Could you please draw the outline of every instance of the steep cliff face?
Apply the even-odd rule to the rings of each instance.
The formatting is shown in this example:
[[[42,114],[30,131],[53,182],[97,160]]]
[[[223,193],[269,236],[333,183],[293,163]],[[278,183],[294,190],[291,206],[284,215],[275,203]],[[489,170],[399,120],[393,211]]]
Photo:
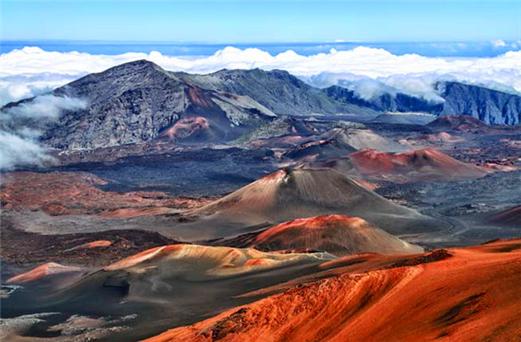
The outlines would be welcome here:
[[[340,102],[355,104],[361,106],[370,108],[376,111],[387,112],[419,112],[436,113],[442,110],[444,104],[433,102],[431,102],[424,99],[401,93],[399,93],[394,96],[388,93],[383,94],[370,100],[365,100],[360,97],[352,90],[335,85],[324,89],[323,91],[330,97]]]
[[[360,98],[354,91],[338,86],[332,86],[323,90],[325,94],[337,101],[370,108],[376,111],[389,112],[420,112],[441,115],[468,115],[489,124],[510,125],[518,125],[521,121],[521,96],[498,91],[478,86],[465,84],[457,82],[441,82],[435,85],[437,92],[444,102],[433,102],[420,98],[401,93],[393,95],[387,93],[368,100]]]
[[[521,122],[521,96],[505,93],[482,87],[464,84],[456,82],[446,82],[438,84],[438,90],[445,101],[440,115],[469,115],[482,121],[488,124],[497,124],[516,125]]]
[[[78,98],[87,101],[87,107],[81,110],[64,112],[58,121],[49,126],[42,137],[43,142],[52,147],[63,149],[87,149],[147,142],[162,136],[178,140],[223,141],[234,139],[261,122],[274,118],[275,114],[247,96],[242,96],[200,88],[185,78],[181,78],[174,73],[168,72],[151,62],[145,61],[137,61],[118,66],[97,74],[91,74],[54,91],[54,95]]]

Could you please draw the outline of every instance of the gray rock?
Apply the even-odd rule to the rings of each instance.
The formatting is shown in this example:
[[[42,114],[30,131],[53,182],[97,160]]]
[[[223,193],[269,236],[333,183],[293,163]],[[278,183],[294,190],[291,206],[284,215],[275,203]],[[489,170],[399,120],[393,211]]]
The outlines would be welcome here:
[[[518,125],[521,121],[521,96],[494,90],[478,86],[465,84],[457,82],[439,82],[435,86],[440,96],[445,102],[440,103],[432,102],[424,99],[401,93],[395,95],[384,94],[369,100],[361,99],[354,91],[338,86],[332,86],[323,90],[328,96],[340,102],[349,103],[367,107],[377,111],[388,112],[404,112],[429,113],[437,115],[469,115],[488,124],[505,125]]]
[[[511,125],[518,125],[521,121],[521,96],[498,91],[478,86],[464,84],[456,82],[444,82],[437,85],[438,91],[445,101],[442,110],[437,114],[446,115],[469,115],[488,124]]]
[[[276,117],[274,113],[250,98],[202,88],[192,82],[186,77],[180,77],[175,73],[168,72],[151,62],[145,61],[135,61],[118,66],[96,74],[91,74],[57,89],[53,93],[57,96],[68,96],[87,100],[88,106],[84,110],[64,112],[58,121],[47,128],[41,139],[47,145],[61,149],[89,149],[147,142],[167,135],[168,129],[173,127],[179,120],[197,117],[202,118],[206,126],[189,127],[194,131],[174,137],[183,139],[195,134],[199,140],[220,142],[234,139],[263,121],[269,121]]]

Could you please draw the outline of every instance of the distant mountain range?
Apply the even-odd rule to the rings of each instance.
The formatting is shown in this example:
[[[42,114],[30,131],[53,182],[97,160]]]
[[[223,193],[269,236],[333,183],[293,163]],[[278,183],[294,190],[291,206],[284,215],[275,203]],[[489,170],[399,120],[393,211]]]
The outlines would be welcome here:
[[[378,111],[389,112],[416,112],[429,113],[437,115],[468,115],[478,119],[488,124],[505,125],[518,125],[521,121],[521,96],[498,91],[478,86],[465,84],[457,82],[438,82],[436,86],[438,93],[445,102],[434,102],[402,93],[392,95],[387,93],[376,97],[370,100],[365,100],[359,97],[354,91],[338,86],[332,86],[323,90],[328,96],[340,102],[354,104]]]
[[[149,61],[141,60],[120,65],[99,73],[88,75],[53,91],[53,95],[85,99],[88,107],[78,110],[66,110],[58,120],[46,124],[41,139],[46,145],[61,149],[87,149],[147,142],[157,139],[173,139],[180,141],[224,142],[236,139],[264,123],[268,123],[282,115],[355,114],[372,118],[384,112],[420,112],[438,115],[468,115],[490,124],[518,125],[521,120],[521,96],[457,82],[443,82],[436,85],[440,96],[444,99],[444,103],[435,103],[405,94],[385,94],[370,100],[364,100],[351,90],[337,86],[321,89],[313,87],[285,71],[278,70],[266,71],[258,69],[246,70],[223,70],[202,76],[180,72],[169,72]],[[4,106],[3,110],[29,103],[34,99],[27,99]]]

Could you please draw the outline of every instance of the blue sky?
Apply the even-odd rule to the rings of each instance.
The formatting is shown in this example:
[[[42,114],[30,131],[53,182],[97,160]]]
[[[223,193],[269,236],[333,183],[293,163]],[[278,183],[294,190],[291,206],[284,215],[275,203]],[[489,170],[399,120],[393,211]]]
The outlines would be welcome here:
[[[214,0],[170,1],[114,0],[102,1],[66,0],[56,1],[34,0],[1,0],[1,40],[37,40],[50,39],[75,40],[196,42],[217,43],[252,42],[320,42],[340,40],[351,41],[395,42],[406,41],[464,41],[521,40],[521,0],[472,1],[468,0],[409,0],[395,1],[387,0],[287,1],[265,0],[224,1]]]

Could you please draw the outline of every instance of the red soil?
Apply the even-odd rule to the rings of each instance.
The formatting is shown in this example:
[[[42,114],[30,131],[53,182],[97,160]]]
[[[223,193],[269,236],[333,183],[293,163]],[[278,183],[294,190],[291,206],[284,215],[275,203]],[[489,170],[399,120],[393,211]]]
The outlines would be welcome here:
[[[351,154],[350,157],[354,165],[360,173],[364,175],[396,181],[437,180],[446,180],[472,178],[482,177],[487,174],[486,170],[477,166],[459,161],[433,148],[427,148],[400,153],[388,153],[369,149],[356,152]]]
[[[40,209],[51,215],[98,214],[110,217],[132,217],[146,215],[155,215],[164,213],[172,208],[193,208],[205,203],[205,199],[201,201],[188,198],[171,198],[167,194],[159,192],[138,192],[120,193],[105,191],[97,187],[107,184],[104,180],[92,174],[80,172],[54,172],[46,173],[24,172],[7,173],[0,189],[0,201],[5,209],[26,209],[35,210]]]
[[[203,90],[197,87],[189,87],[187,90],[187,94],[190,100],[195,104],[203,108],[209,108],[215,105],[207,95],[205,94]]]
[[[166,135],[170,138],[185,138],[194,134],[202,130],[205,130],[209,128],[209,124],[207,119],[203,117],[195,116],[197,117],[190,117],[182,118],[179,120],[171,127],[166,131]]]
[[[8,284],[19,284],[31,282],[42,279],[50,275],[58,274],[63,273],[75,272],[80,270],[79,268],[70,266],[66,266],[53,262],[43,264],[29,271],[19,275],[9,278],[7,281]]]
[[[519,341],[521,337],[521,295],[521,240],[496,242],[476,247],[451,249],[440,257],[411,257],[409,261],[394,257],[398,262],[391,263],[389,257],[372,256],[371,267],[363,261],[350,266],[350,272],[302,286],[298,286],[244,306],[226,311],[214,317],[189,326],[172,329],[147,341],[305,341],[422,341],[438,339],[444,341]],[[380,257],[383,266],[378,269],[373,269]]]
[[[70,251],[84,249],[101,248],[108,247],[112,245],[112,242],[108,240],[98,240],[86,243],[74,247],[66,251]]]
[[[131,267],[145,261],[149,261],[154,259],[159,258],[169,253],[181,250],[183,245],[179,244],[173,244],[175,245],[160,246],[149,249],[128,257],[110,265],[104,268],[107,270],[116,270]]]
[[[313,217],[297,219],[283,223],[270,228],[259,234],[250,245],[261,250],[315,250],[326,251],[338,255],[352,254],[364,252],[372,252],[384,254],[397,254],[420,253],[423,249],[405,242],[370,224],[361,218],[341,215],[325,215]]]

